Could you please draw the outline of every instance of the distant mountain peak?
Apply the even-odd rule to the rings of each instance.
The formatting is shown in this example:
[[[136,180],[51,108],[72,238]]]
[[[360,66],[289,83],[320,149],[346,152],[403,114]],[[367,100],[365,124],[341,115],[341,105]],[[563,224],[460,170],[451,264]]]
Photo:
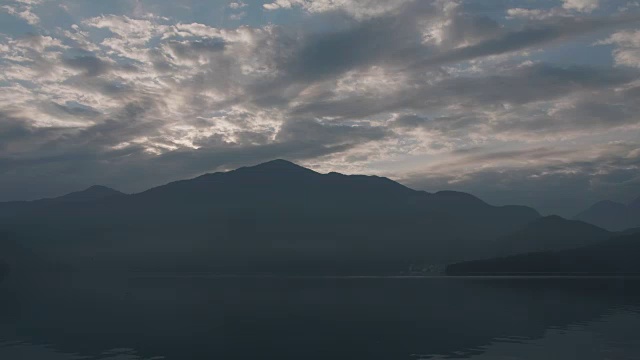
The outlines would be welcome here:
[[[540,218],[535,221],[537,222],[561,222],[566,221],[568,220],[558,215],[553,214],[551,215],[545,216]]]
[[[260,164],[256,166],[289,166],[300,167],[300,166],[290,161],[283,159],[279,158],[277,159],[271,160]]]
[[[74,192],[52,199],[58,201],[89,201],[96,200],[116,195],[123,195],[123,193],[114,189],[101,185],[93,185],[83,190]]]
[[[592,205],[591,208],[603,208],[620,207],[624,207],[625,205],[621,203],[610,200],[602,200]]]
[[[103,192],[120,193],[120,192],[112,188],[106,187],[108,186],[98,185],[93,185],[82,191],[85,192]]]
[[[469,203],[473,203],[481,205],[488,205],[483,200],[471,194],[463,192],[450,190],[443,190],[435,193],[434,195],[439,197],[444,198],[459,200],[465,200],[469,202]]]
[[[311,172],[316,173],[312,170],[304,167],[287,160],[281,159],[275,159],[257,165],[246,167],[241,168],[237,170],[246,170],[276,172],[285,172],[298,171]]]
[[[575,216],[574,219],[581,220],[612,231],[621,231],[626,229],[640,226],[640,219],[638,215],[640,211],[640,197],[627,205],[623,203],[608,200],[600,201]]]

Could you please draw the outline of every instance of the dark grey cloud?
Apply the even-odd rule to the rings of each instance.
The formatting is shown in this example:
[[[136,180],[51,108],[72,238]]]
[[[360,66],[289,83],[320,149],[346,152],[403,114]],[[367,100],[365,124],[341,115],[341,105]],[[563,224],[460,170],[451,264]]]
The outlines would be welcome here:
[[[279,132],[276,139],[284,141],[289,141],[293,140],[311,143],[337,142],[338,143],[358,143],[362,141],[377,140],[384,138],[388,134],[387,130],[381,127],[359,126],[351,126],[328,124],[324,124],[311,120],[292,120],[285,123]]]
[[[225,47],[225,40],[220,38],[211,38],[207,39],[201,39],[178,41],[173,40],[168,42],[168,46],[172,49],[175,55],[184,58],[192,58],[201,54],[209,54],[223,51]]]
[[[418,67],[429,66],[435,66],[450,63],[454,63],[492,55],[498,55],[543,45],[570,37],[601,30],[612,27],[618,27],[625,24],[636,23],[640,20],[640,16],[632,15],[623,17],[594,19],[578,18],[562,18],[534,25],[529,25],[519,30],[506,32],[500,36],[472,45],[454,49],[428,58],[413,65]]]
[[[80,56],[72,58],[63,60],[63,64],[64,64],[73,69],[83,70],[86,76],[98,76],[103,74],[110,70],[111,66],[110,64],[94,56]]]
[[[405,130],[422,129],[429,131],[434,131],[440,134],[445,134],[449,136],[456,136],[457,133],[466,134],[487,122],[486,116],[478,115],[470,112],[457,115],[440,116],[432,118],[413,114],[402,115],[392,121],[391,126],[397,129]]]
[[[508,122],[494,124],[492,131],[503,132],[564,133],[583,130],[615,128],[630,125],[636,125],[640,123],[640,119],[637,115],[640,110],[640,96],[635,86],[627,89],[614,92],[595,93],[598,96],[587,95],[569,107],[559,109],[552,114],[545,112],[537,112],[521,118],[515,118]]]
[[[419,116],[414,114],[410,114],[408,115],[402,115],[393,121],[393,125],[398,127],[405,128],[415,128],[425,126],[430,122],[429,118],[423,116]]]
[[[448,15],[447,25],[440,29],[438,45],[421,43],[420,38],[424,30],[424,25],[429,19],[441,21],[437,16],[444,16],[438,2],[409,2],[400,12],[359,22],[340,31],[308,36],[295,40],[283,37],[278,39],[294,49],[278,60],[278,68],[287,70],[279,79],[287,85],[294,83],[316,81],[337,76],[347,71],[375,64],[383,64],[407,71],[421,72],[424,68],[452,64],[492,55],[498,55],[538,47],[572,37],[640,21],[640,17],[635,15],[611,18],[553,18],[546,21],[533,22],[520,29],[510,30],[503,28],[494,20],[483,15],[475,15],[457,9]],[[266,87],[277,87],[272,82],[258,88],[259,93]]]
[[[466,101],[485,104],[489,103],[506,102],[514,104],[525,104],[531,102],[551,99],[578,91],[595,90],[628,83],[639,77],[639,72],[619,69],[612,69],[587,66],[557,66],[542,63],[529,66],[522,66],[507,72],[503,75],[494,75],[487,77],[461,77],[444,81],[431,92],[437,92],[443,97],[455,96],[460,101]]]
[[[23,155],[28,156],[33,156],[42,144],[52,140],[64,134],[65,129],[58,127],[35,127],[30,124],[30,120],[19,115],[4,111],[0,111],[0,153],[4,166],[0,166],[0,170],[13,171],[10,167],[11,162]]]
[[[46,105],[44,111],[49,112],[57,116],[68,116],[84,118],[98,118],[101,114],[100,112],[88,106],[77,104],[68,103],[64,104],[52,103]]]
[[[0,138],[6,138],[4,150],[0,155],[1,170],[12,173],[19,168],[20,174],[24,176],[38,167],[50,163],[64,163],[72,167],[76,161],[108,159],[117,156],[130,155],[132,151],[142,151],[140,147],[135,145],[113,150],[112,146],[128,141],[140,135],[153,136],[159,124],[142,120],[142,116],[147,110],[148,104],[129,103],[125,106],[119,114],[112,118],[98,119],[97,123],[75,128],[63,127],[37,127],[29,124],[27,119],[0,114],[0,123],[6,122],[9,126],[0,128]]]
[[[340,74],[352,69],[368,65],[396,57],[403,51],[414,51],[416,44],[415,38],[409,34],[415,35],[416,26],[415,18],[409,17],[404,19],[394,17],[390,18],[377,18],[358,24],[352,28],[343,31],[319,35],[312,35],[305,39],[296,53],[282,65],[287,71],[287,76],[293,81],[312,81]]]
[[[354,21],[335,31],[328,31],[318,34],[279,32],[273,42],[277,44],[277,54],[273,59],[276,68],[279,72],[277,78],[255,84],[251,92],[259,105],[285,105],[309,84],[334,79],[349,71],[365,68],[374,65],[380,65],[403,71],[417,59],[423,59],[464,42],[483,40],[502,31],[497,22],[485,16],[476,16],[456,10],[446,15],[441,3],[430,1],[409,2],[397,12],[361,21]],[[448,24],[442,31],[440,45],[427,44],[423,42],[425,24],[434,21],[442,21],[445,16]]]
[[[312,102],[300,105],[293,110],[294,114],[350,118],[361,118],[377,114],[411,109],[437,112],[449,106],[454,105],[467,111],[462,117],[466,118],[466,123],[474,124],[471,114],[480,107],[502,107],[505,103],[519,105],[554,99],[576,93],[595,91],[629,83],[638,78],[640,74],[636,71],[630,70],[601,68],[584,66],[557,66],[549,64],[536,64],[522,66],[507,70],[498,75],[448,77],[441,81],[403,88],[396,92],[389,92],[382,98],[378,98],[357,94],[350,97]],[[400,117],[394,124],[407,127],[412,124],[416,126],[440,128],[443,122],[451,120],[460,125],[460,115],[436,117],[431,121]],[[510,127],[509,123],[495,126],[495,130],[502,130]],[[616,121],[610,121],[605,124],[616,125]]]
[[[0,149],[4,152],[13,147],[17,147],[20,142],[29,140],[29,138],[33,133],[29,127],[22,120],[0,113],[0,135]]]
[[[480,148],[463,149],[454,151],[454,155],[464,155],[465,157],[460,161],[453,161],[445,166],[463,166],[480,163],[498,160],[515,160],[519,161],[526,160],[534,160],[543,157],[548,157],[552,156],[557,157],[565,157],[569,155],[574,154],[577,150],[560,150],[541,147],[542,148],[524,149],[483,153],[476,153]]]

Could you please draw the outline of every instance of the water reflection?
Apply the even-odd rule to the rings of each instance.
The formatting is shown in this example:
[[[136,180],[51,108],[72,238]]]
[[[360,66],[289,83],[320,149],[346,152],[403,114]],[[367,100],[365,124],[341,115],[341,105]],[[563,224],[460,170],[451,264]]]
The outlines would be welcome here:
[[[554,279],[350,278],[241,278],[191,277],[105,277],[66,276],[54,278],[24,280],[0,287],[0,338],[14,342],[0,344],[0,359],[72,359],[83,358],[99,360],[184,359],[252,359],[264,357],[282,359],[461,359],[639,359],[640,349],[633,329],[639,328],[640,281],[636,279]]]
[[[592,322],[568,326],[564,329],[550,328],[541,339],[528,339],[524,338],[510,339],[497,339],[489,345],[484,346],[473,353],[462,353],[458,356],[431,354],[433,355],[415,355],[415,359],[424,360],[460,360],[464,359],[483,360],[499,360],[503,359],[536,360],[542,359],[555,360],[577,359],[584,360],[600,360],[604,359],[617,360],[636,359],[640,351],[640,340],[635,329],[640,325],[640,316],[637,312],[623,311],[616,311],[601,319]]]
[[[0,343],[0,355],[3,359],[22,360],[113,360],[161,360],[165,357],[155,357],[147,358],[141,357],[132,349],[114,349],[106,351],[96,356],[88,356],[76,354],[68,354],[59,352],[50,346],[16,342]]]

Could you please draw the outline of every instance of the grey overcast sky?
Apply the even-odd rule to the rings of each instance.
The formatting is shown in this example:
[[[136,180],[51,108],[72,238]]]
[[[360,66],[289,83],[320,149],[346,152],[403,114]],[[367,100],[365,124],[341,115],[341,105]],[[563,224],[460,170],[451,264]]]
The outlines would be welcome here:
[[[569,216],[596,201],[606,199],[628,202],[640,194],[640,1],[618,0],[457,0],[292,0],[262,1],[141,0],[88,1],[80,0],[0,0],[0,201],[54,196],[100,183],[127,192],[137,192],[167,182],[283,157],[322,172],[366,173],[387,176],[412,187],[432,191],[447,189],[468,191],[494,204],[526,204],[545,212]]]

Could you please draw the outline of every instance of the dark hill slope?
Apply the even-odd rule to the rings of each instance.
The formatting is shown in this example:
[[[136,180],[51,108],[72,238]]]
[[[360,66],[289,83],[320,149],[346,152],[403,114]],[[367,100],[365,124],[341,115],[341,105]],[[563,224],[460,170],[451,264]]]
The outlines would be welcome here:
[[[6,278],[9,273],[10,269],[7,264],[0,261],[0,282],[1,282]]]
[[[22,201],[0,202],[0,218],[14,217],[30,211],[37,211],[43,209],[57,209],[59,204],[74,203],[91,203],[113,197],[125,196],[125,194],[113,189],[99,185],[94,185],[84,190],[74,192],[54,198],[47,198],[30,201]]]
[[[640,252],[640,234],[634,234],[614,238],[589,246],[573,249],[554,252],[537,252],[492,259],[465,262],[449,265],[445,271],[450,275],[486,275],[529,274],[534,273],[600,275],[625,274],[640,274],[640,263],[638,259]]]
[[[572,220],[568,220],[558,216],[548,216],[537,219],[518,230],[501,238],[497,239],[493,247],[499,251],[495,254],[503,256],[536,251],[554,251],[575,248],[590,245],[607,239],[611,237],[612,233],[596,226],[579,221]]]
[[[38,271],[47,269],[46,263],[33,252],[22,245],[18,243],[18,239],[15,235],[6,233],[0,233],[0,278],[2,278],[10,272],[19,273],[33,271]]]

